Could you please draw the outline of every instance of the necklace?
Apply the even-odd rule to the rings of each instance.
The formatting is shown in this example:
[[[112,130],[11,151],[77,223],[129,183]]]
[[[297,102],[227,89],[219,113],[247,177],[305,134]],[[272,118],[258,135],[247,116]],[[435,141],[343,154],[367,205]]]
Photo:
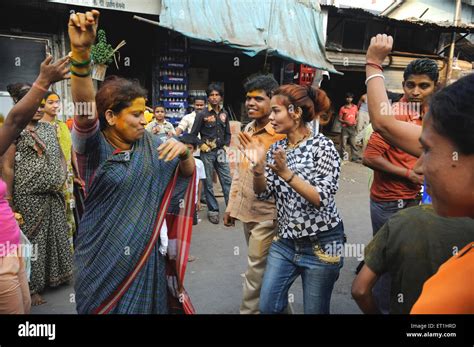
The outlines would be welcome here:
[[[297,147],[297,146],[308,138],[310,137],[311,131],[308,131],[306,135],[304,135],[301,139],[294,143],[290,143],[288,139],[288,149],[292,149]]]

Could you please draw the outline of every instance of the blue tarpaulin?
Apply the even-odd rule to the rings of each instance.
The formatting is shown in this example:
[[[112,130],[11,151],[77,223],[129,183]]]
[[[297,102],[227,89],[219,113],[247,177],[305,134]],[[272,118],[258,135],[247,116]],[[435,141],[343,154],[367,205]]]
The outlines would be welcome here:
[[[179,32],[189,37],[216,43],[222,43],[241,50],[249,56],[253,56],[265,50],[269,53],[323,70],[338,73],[330,62],[326,59],[323,35],[323,15],[316,0],[162,0],[162,9],[160,15],[159,25],[166,28]]]

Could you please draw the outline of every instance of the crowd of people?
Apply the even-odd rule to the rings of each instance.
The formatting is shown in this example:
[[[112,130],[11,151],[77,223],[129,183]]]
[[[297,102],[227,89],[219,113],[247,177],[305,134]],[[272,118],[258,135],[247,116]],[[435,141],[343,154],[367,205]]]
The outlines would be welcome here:
[[[441,88],[437,63],[428,59],[416,59],[405,68],[403,86],[404,96],[392,105],[385,89],[382,63],[393,47],[393,38],[384,34],[373,37],[367,52],[366,79],[367,92],[355,106],[353,94],[349,93],[337,116],[342,125],[340,149],[313,124],[329,124],[331,102],[323,90],[315,86],[279,85],[272,75],[251,75],[245,84],[245,107],[250,121],[238,135],[241,155],[232,177],[227,150],[231,142],[230,116],[222,106],[224,94],[221,84],[209,84],[206,97],[195,97],[193,112],[183,117],[177,128],[167,121],[165,108],[159,102],[148,108],[147,92],[138,82],[111,75],[95,90],[91,75],[91,48],[96,39],[99,11],[83,13],[72,13],[68,25],[71,53],[53,64],[51,55],[41,64],[39,76],[33,84],[21,82],[8,87],[15,104],[0,129],[0,313],[29,313],[32,305],[44,304],[43,290],[73,281],[77,313],[155,313],[194,312],[181,280],[189,257],[190,227],[198,223],[197,212],[205,200],[209,222],[235,228],[235,220],[241,221],[248,250],[241,314],[267,314],[290,313],[288,290],[300,275],[303,283],[304,314],[329,314],[332,291],[344,264],[345,227],[335,202],[341,170],[341,157],[359,161],[374,171],[370,189],[370,213],[373,235],[352,286],[352,296],[364,313],[474,313],[474,158],[474,110],[470,99],[474,91],[474,74],[449,85]],[[59,95],[49,90],[55,83],[69,77],[73,103],[93,104],[96,112],[78,111],[69,123],[58,120]],[[215,173],[223,190],[225,209],[222,215],[214,190]],[[420,191],[424,187],[433,204],[420,204]],[[37,256],[29,260],[22,245],[30,243]],[[362,132],[365,142],[363,153],[356,143]],[[352,154],[344,152],[348,140]]]

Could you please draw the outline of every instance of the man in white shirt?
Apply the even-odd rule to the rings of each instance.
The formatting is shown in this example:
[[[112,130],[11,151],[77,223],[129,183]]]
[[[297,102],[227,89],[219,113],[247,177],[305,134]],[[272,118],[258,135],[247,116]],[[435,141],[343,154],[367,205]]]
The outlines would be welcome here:
[[[184,116],[180,122],[176,129],[176,133],[179,137],[182,133],[190,133],[192,129],[196,116],[196,114],[203,110],[205,108],[206,104],[206,98],[203,96],[196,96],[194,100],[194,111],[191,113]]]

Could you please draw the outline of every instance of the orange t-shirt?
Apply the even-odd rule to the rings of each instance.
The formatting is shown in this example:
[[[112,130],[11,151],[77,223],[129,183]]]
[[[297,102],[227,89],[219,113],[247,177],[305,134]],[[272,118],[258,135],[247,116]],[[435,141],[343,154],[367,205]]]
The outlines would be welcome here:
[[[374,177],[370,192],[371,199],[375,201],[395,201],[401,199],[415,199],[420,192],[421,186],[413,183],[406,178],[401,177],[380,171],[374,170]],[[387,143],[381,135],[374,131],[370,138],[364,153],[364,157],[371,158],[382,157],[387,160],[392,164],[396,166],[408,169],[413,169],[417,160],[417,158]],[[416,114],[409,114],[405,113],[395,115],[395,119],[416,124],[422,126],[422,119]],[[402,110],[401,106],[398,105],[405,101],[403,99],[392,106],[394,110]]]
[[[65,123],[66,123],[67,126],[70,131],[72,131],[72,129],[74,118],[68,118]]]
[[[358,109],[357,105],[353,104],[353,105],[349,107],[345,105],[340,108],[339,115],[342,120],[350,123],[350,125],[348,125],[344,123],[340,124],[343,126],[341,127],[354,126],[357,124],[357,117]]]
[[[458,254],[453,256],[438,269],[438,272],[426,281],[421,294],[417,301],[412,308],[411,314],[474,314],[474,241],[462,249]]]

